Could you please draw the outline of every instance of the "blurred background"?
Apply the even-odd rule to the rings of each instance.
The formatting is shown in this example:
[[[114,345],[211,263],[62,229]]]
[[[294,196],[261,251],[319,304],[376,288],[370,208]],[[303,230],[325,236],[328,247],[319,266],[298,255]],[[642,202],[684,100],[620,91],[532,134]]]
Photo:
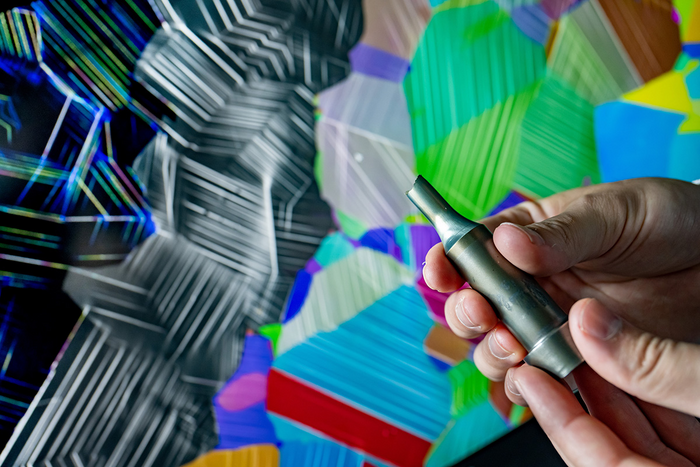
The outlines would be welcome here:
[[[470,456],[462,465],[562,465],[560,460],[525,408],[510,404],[500,383],[489,382],[471,362],[475,342],[458,339],[446,326],[443,308],[446,296],[427,289],[421,273],[426,251],[440,239],[404,195],[418,173],[426,177],[463,215],[477,219],[524,201],[585,185],[645,176],[700,180],[700,2],[690,0],[56,0],[4,0],[0,9],[0,436],[1,465],[120,466],[353,466],[450,466]]]

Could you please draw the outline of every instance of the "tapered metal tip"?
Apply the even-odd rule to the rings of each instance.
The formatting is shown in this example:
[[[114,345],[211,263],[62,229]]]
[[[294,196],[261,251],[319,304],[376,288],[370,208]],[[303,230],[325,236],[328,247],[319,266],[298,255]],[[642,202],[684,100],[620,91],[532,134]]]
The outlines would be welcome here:
[[[480,225],[458,214],[424,177],[418,175],[411,190],[407,191],[406,195],[412,202],[425,216],[433,225],[441,239],[446,252],[464,235]]]

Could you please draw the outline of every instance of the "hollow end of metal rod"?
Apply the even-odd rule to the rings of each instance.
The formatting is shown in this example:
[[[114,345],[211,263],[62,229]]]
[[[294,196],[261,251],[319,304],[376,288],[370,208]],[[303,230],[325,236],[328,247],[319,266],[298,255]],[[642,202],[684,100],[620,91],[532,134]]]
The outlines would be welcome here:
[[[424,177],[418,175],[411,190],[407,191],[406,194],[411,201],[425,216],[433,225],[441,239],[446,252],[463,236],[470,231],[480,225],[457,213]]]

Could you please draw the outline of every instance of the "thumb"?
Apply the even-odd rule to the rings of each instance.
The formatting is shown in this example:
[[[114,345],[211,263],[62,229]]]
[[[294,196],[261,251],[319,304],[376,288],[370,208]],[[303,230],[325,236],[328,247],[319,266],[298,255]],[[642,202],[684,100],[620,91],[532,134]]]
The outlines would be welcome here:
[[[568,269],[576,264],[601,257],[615,246],[624,231],[634,225],[628,218],[631,214],[623,197],[599,193],[587,195],[577,199],[568,206],[566,210],[557,215],[536,223],[523,226],[510,223],[502,223],[494,230],[494,242],[499,251],[514,265],[531,274],[538,276],[549,276]]]
[[[700,399],[696,396],[700,385],[700,346],[661,338],[640,330],[616,316],[594,299],[584,299],[576,303],[572,308],[569,315],[571,334],[579,350],[590,367],[603,378],[624,391],[645,401],[696,416],[700,416]]]

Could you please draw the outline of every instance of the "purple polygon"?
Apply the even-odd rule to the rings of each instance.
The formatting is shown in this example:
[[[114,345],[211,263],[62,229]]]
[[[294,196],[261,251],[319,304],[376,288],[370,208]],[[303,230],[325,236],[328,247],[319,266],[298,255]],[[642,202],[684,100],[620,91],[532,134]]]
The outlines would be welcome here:
[[[565,13],[571,10],[575,6],[580,3],[582,3],[582,0],[542,0],[541,5],[541,9],[547,16],[553,20],[557,20]]]
[[[358,43],[348,54],[351,65],[353,71],[367,75],[399,83],[403,82],[405,76],[411,63],[403,58],[392,54],[384,50],[378,49],[363,43]]]
[[[523,5],[512,10],[511,15],[514,24],[527,36],[533,40],[541,44],[546,44],[549,36],[551,18],[543,10],[539,5],[535,4],[533,5]]]
[[[305,267],[305,271],[312,275],[322,270],[324,268],[323,267],[315,258],[311,258],[307,263]]]
[[[516,192],[512,191],[487,215],[492,216],[504,210],[517,205],[528,200],[524,196]]]
[[[240,365],[233,376],[213,399],[213,403],[219,432],[219,443],[215,449],[236,449],[247,446],[259,444],[274,444],[279,445],[273,426],[266,413],[266,387],[260,384],[261,379],[267,377],[272,363],[273,357],[271,343],[267,338],[257,335],[247,335],[245,341],[244,348]],[[260,401],[241,410],[233,411],[225,409],[223,405],[228,406],[235,406],[236,404],[221,403],[220,397],[225,397],[229,394],[236,394],[242,391],[231,391],[233,385],[240,384],[245,384],[250,381],[254,387],[241,389],[252,389],[265,392],[254,398]]]
[[[440,243],[440,239],[437,233],[433,227],[429,225],[412,225],[410,228],[411,244],[415,258],[415,262],[419,265],[423,263],[428,252],[435,244]]]

